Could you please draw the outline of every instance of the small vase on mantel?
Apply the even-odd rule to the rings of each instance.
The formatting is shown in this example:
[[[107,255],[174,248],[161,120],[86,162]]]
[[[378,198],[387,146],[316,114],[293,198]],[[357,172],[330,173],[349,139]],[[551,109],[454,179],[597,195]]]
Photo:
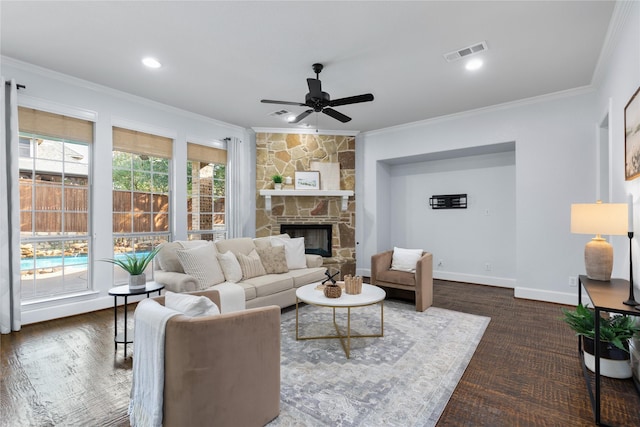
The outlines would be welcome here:
[[[282,188],[282,183],[274,183],[274,189],[277,190],[281,190]]]
[[[129,275],[129,289],[132,290],[136,290],[145,289],[146,287],[146,277],[145,273],[140,273],[142,274],[134,275]]]

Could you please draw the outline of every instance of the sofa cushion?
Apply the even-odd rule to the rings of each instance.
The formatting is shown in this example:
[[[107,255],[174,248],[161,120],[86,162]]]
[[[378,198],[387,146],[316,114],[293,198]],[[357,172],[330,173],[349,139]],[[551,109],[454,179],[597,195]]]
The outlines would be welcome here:
[[[216,256],[217,252],[215,247],[212,242],[207,242],[206,244],[189,249],[179,249],[175,251],[184,272],[189,275],[194,277],[198,282],[199,289],[205,289],[211,286],[225,281],[225,277]]]
[[[289,235],[285,233],[286,234],[282,234],[275,236],[269,236],[252,239],[257,249],[262,249],[272,247],[271,240],[271,239],[275,237],[289,239],[290,237]]]
[[[208,298],[204,296],[199,296],[180,293],[174,293],[169,291],[165,293],[165,307],[178,311],[187,316],[196,317],[215,315],[220,314],[220,310],[216,304]]]
[[[253,242],[253,238],[236,238],[225,240],[220,240],[216,242],[216,245],[219,253],[225,253],[229,251],[235,254],[241,253],[247,255],[256,248]]]
[[[181,241],[167,242],[160,245],[161,249],[160,250],[154,259],[158,263],[158,267],[163,271],[172,272],[185,273],[175,250],[183,249],[187,249],[206,244],[208,242],[204,240],[195,240],[193,241]]]
[[[423,249],[407,249],[396,247],[394,247],[392,259],[391,270],[403,271],[408,272],[415,272],[416,266],[418,261],[423,253]]]
[[[376,276],[378,281],[380,281],[399,284],[409,286],[415,286],[415,274],[413,273],[399,271],[393,270],[387,270],[378,272]]]
[[[243,281],[236,284],[240,286],[243,288],[245,295],[245,301],[248,301],[256,298],[257,296],[256,287],[251,284]]]
[[[287,265],[284,246],[277,246],[275,247],[267,247],[263,249],[259,248],[258,247],[257,252],[267,274],[277,274],[289,272]]]
[[[294,285],[294,281],[292,277],[287,274],[269,274],[252,278],[240,283],[242,284],[249,284],[255,287],[256,291],[256,296],[260,297],[269,295],[284,291],[288,289],[292,289]]]
[[[250,279],[250,278],[267,274],[259,256],[255,249],[248,255],[245,255],[240,253],[236,255],[241,268],[242,274],[242,280]]]
[[[306,262],[304,241],[304,237],[290,239],[286,239],[275,237],[271,240],[272,246],[285,246],[285,254],[287,261],[288,270],[294,269],[305,268],[307,267]]]
[[[320,282],[326,279],[325,272],[327,269],[323,267],[313,267],[315,268],[298,269],[294,270],[290,270],[287,274],[288,276],[292,277],[294,281],[294,285],[296,288],[301,286],[315,282]]]
[[[240,282],[242,279],[242,270],[239,263],[237,257],[230,251],[223,253],[218,253],[217,257],[220,264],[225,277],[227,281],[234,282]]]
[[[184,248],[177,242],[167,242],[160,245],[160,249],[161,248],[154,258],[158,265],[161,270],[171,272],[175,272],[184,273],[182,266],[176,253],[176,250]]]

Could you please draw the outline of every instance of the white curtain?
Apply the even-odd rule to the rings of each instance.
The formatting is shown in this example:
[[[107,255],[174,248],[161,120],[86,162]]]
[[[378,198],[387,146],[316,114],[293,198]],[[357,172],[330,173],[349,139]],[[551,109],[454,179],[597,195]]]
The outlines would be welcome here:
[[[241,146],[242,142],[239,138],[233,137],[227,142],[227,162],[228,166],[227,175],[227,181],[228,185],[227,192],[227,198],[228,202],[227,209],[227,222],[228,238],[242,237],[243,224],[245,220],[242,208],[242,196],[243,192],[241,182],[244,159],[244,151]]]
[[[18,163],[19,157],[17,87],[15,80],[11,80],[7,85],[3,76],[0,82],[2,86],[2,100],[0,107],[2,146],[0,153],[0,210],[0,332],[4,334],[20,330],[21,324],[20,299],[20,262],[19,234],[20,230],[19,215]]]

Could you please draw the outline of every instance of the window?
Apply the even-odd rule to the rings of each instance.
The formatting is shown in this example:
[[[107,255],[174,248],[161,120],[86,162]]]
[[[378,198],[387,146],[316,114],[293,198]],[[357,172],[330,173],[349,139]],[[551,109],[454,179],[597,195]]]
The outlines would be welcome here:
[[[161,243],[171,240],[170,223],[170,163],[172,148],[172,140],[167,138],[120,128],[114,128],[112,161],[113,177],[113,216],[114,258],[126,254],[145,254]],[[127,282],[127,272],[114,265],[114,277],[116,283]],[[152,277],[152,264],[147,270],[147,278]]]
[[[88,290],[91,246],[90,231],[90,156],[93,137],[93,122],[21,107],[19,111],[19,147],[19,170],[21,262],[21,299],[25,301],[48,298]]]
[[[193,240],[201,239],[213,241],[226,238],[226,206],[225,202],[226,188],[226,150],[188,143],[187,150],[188,161],[187,166],[187,181],[188,239]]]

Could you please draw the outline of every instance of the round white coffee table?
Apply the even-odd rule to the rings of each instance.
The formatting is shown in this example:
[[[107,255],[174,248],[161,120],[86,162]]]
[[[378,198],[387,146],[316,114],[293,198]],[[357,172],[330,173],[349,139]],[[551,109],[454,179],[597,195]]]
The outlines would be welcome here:
[[[362,283],[362,293],[355,295],[348,294],[343,290],[340,298],[327,298],[321,289],[317,289],[321,283],[319,282],[300,287],[296,291],[296,340],[327,339],[340,339],[342,346],[347,358],[350,358],[350,344],[351,338],[359,338],[382,337],[384,334],[384,323],[383,302],[386,296],[385,291],[379,287]],[[300,301],[313,305],[324,307],[332,308],[333,312],[333,321],[337,335],[315,336],[300,337],[299,332],[299,303]],[[351,308],[373,305],[380,303],[380,333],[369,335],[351,335]],[[336,308],[347,308],[347,321],[346,334],[341,333],[340,329],[336,321]]]

